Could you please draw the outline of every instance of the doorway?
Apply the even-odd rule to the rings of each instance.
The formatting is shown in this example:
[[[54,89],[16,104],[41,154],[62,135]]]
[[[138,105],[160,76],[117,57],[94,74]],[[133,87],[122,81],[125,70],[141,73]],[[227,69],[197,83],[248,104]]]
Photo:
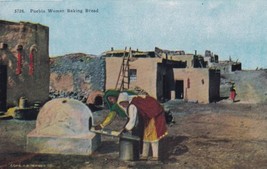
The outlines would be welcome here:
[[[175,83],[175,98],[178,99],[184,99],[184,81],[182,80],[176,80]]]
[[[163,75],[163,97],[165,101],[170,100],[171,96],[170,98],[170,92],[169,85],[167,80],[167,76],[165,75]]]
[[[7,66],[5,65],[0,65],[0,111],[2,111],[6,112],[7,96]]]

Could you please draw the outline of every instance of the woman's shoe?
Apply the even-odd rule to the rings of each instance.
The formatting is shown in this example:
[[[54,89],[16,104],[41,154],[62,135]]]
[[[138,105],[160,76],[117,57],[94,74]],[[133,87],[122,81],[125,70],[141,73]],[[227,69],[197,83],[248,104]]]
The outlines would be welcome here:
[[[139,159],[144,161],[149,159],[148,158],[147,156],[140,156],[140,158]]]
[[[160,159],[157,157],[153,157],[149,160],[152,161],[158,161]]]

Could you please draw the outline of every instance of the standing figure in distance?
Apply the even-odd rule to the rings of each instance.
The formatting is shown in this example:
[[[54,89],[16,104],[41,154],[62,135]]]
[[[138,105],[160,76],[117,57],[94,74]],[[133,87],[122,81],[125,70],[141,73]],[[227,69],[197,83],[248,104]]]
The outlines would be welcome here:
[[[236,95],[236,90],[235,83],[232,83],[231,87],[230,88],[230,100],[232,100],[233,104],[235,102],[235,98],[237,94]]]

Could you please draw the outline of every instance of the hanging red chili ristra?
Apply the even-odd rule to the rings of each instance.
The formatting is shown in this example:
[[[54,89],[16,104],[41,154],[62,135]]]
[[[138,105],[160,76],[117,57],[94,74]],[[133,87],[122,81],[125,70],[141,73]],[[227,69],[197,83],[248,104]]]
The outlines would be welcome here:
[[[20,50],[18,50],[17,59],[17,63],[16,74],[18,75],[22,73],[22,55]]]
[[[29,56],[29,75],[32,76],[34,72],[34,53],[32,49]]]

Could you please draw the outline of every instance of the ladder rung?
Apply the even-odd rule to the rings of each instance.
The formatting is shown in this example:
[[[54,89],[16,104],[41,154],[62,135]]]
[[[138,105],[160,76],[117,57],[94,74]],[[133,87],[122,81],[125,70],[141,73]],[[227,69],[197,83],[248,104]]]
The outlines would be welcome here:
[[[116,85],[116,89],[128,89],[129,87],[129,71],[128,73],[129,69],[129,65],[130,67],[129,63],[131,55],[131,49],[128,53],[126,50],[126,48],[123,55],[123,58],[120,71],[117,81]]]

